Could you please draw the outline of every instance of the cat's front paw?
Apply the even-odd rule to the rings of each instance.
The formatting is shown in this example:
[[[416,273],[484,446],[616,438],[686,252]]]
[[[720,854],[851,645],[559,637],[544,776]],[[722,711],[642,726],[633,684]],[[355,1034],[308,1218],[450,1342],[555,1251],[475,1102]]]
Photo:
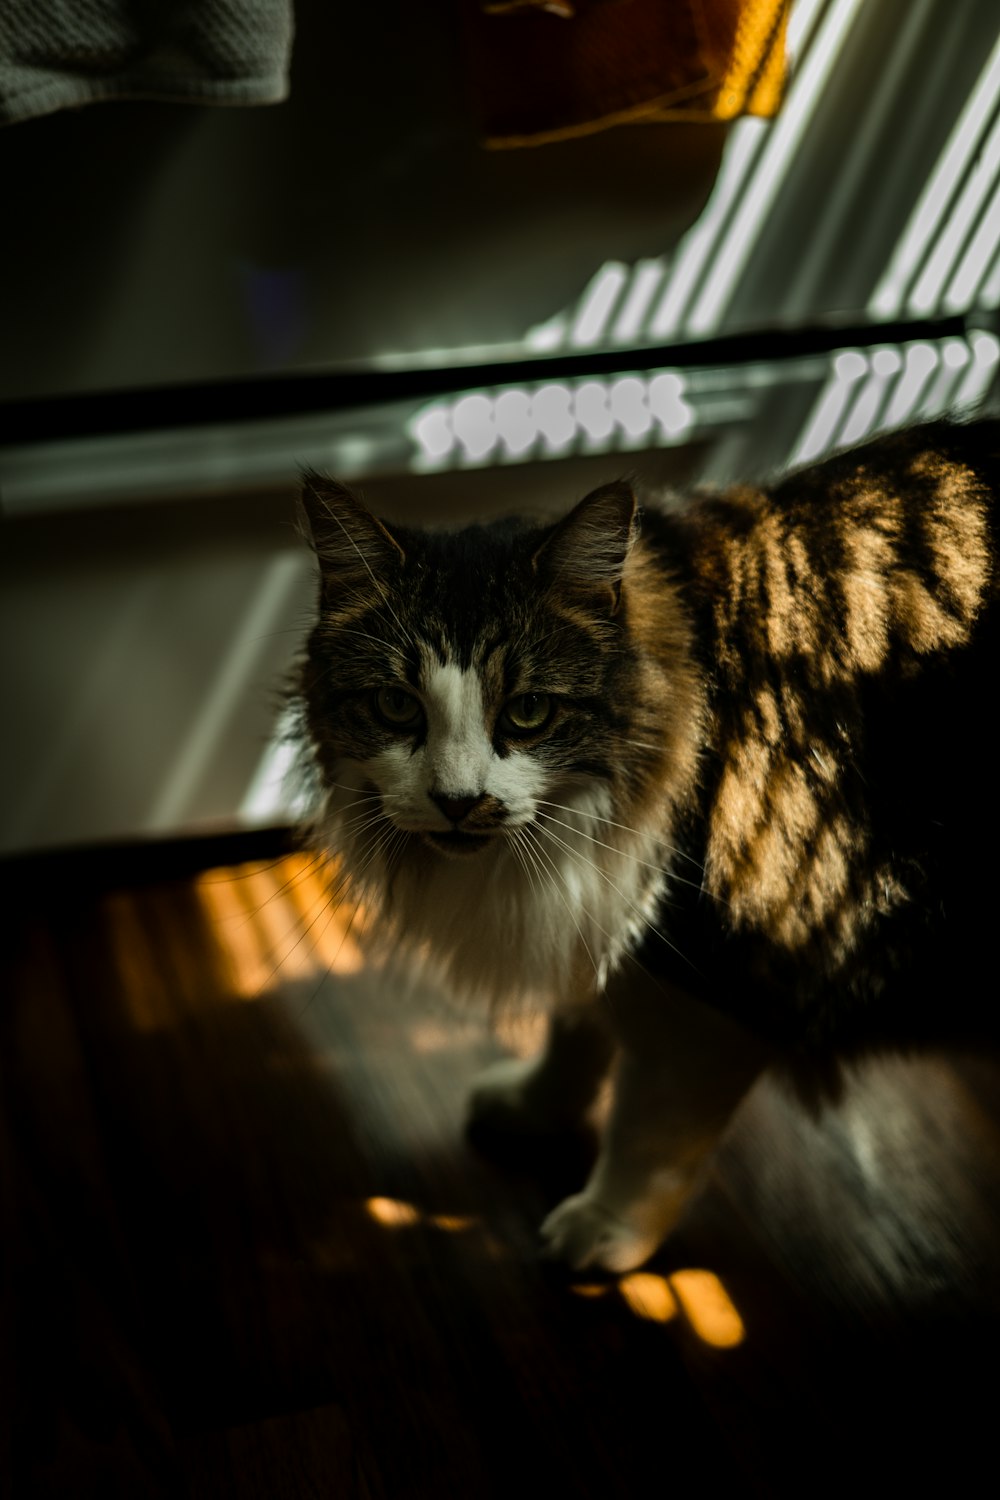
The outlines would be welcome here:
[[[545,1258],[562,1264],[572,1270],[599,1269],[616,1273],[628,1272],[641,1265],[655,1252],[671,1225],[669,1220],[643,1213],[617,1213],[600,1201],[596,1194],[586,1189],[563,1201],[550,1213],[541,1226]]]

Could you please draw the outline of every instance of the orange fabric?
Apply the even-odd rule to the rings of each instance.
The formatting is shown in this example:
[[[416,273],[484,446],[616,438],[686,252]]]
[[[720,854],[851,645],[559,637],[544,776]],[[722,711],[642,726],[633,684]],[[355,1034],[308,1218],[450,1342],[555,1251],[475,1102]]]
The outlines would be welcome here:
[[[785,34],[790,0],[465,0],[466,40],[470,74],[486,144],[496,147],[527,145],[586,133],[622,123],[668,120],[728,120],[742,114],[773,116],[780,105],[785,77]]]

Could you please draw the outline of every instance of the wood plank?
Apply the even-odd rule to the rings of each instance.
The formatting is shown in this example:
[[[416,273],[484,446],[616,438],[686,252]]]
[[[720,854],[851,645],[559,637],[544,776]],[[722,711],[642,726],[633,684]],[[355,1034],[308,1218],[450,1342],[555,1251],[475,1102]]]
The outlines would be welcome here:
[[[145,1329],[123,1243],[114,1192],[104,1171],[104,1155],[88,1076],[51,933],[36,925],[22,935],[6,1004],[0,1010],[0,1139],[2,1143],[6,1316],[6,1364],[11,1380],[11,1400],[2,1404],[10,1425],[6,1445],[11,1494],[160,1496],[175,1493],[180,1480],[172,1439],[146,1355]]]

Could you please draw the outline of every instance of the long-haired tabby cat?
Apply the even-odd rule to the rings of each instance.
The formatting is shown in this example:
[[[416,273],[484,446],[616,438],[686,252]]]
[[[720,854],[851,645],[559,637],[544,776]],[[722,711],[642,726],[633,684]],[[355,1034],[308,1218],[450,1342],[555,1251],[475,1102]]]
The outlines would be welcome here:
[[[612,1061],[615,1093],[597,1161],[586,1187],[555,1209],[542,1227],[549,1252],[572,1265],[624,1270],[644,1261],[673,1225],[710,1151],[758,1070],[775,1056],[799,1069],[874,1047],[972,1033],[991,1007],[998,837],[995,691],[1000,422],[937,422],[886,436],[773,484],[661,501],[639,514],[627,483],[600,487],[555,525],[508,521],[430,532],[380,522],[343,486],[308,473],[303,498],[321,575],[319,618],[309,638],[297,694],[319,796],[313,834],[335,852],[352,891],[375,915],[377,931],[430,960],[455,990],[497,1006],[529,996],[551,1009],[548,1043],[538,1060],[500,1063],[475,1085],[471,1114],[482,1129],[553,1130],[585,1113]]]

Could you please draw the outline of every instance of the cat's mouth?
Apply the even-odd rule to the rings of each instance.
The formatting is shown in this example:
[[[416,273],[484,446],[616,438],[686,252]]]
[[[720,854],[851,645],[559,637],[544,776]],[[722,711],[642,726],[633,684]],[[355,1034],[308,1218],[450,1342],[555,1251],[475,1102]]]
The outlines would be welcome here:
[[[479,851],[491,841],[491,835],[454,830],[447,832],[425,832],[423,836],[426,842],[434,849],[447,855],[468,855]]]

